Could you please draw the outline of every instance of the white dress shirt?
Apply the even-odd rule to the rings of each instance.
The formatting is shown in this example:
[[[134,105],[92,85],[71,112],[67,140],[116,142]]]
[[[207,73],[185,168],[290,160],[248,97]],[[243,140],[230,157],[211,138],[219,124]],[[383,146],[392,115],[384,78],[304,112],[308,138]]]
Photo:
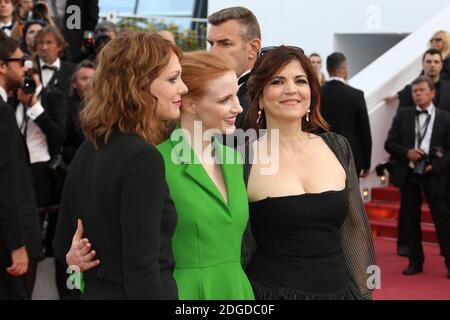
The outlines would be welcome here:
[[[416,131],[415,148],[419,148],[428,154],[430,151],[430,147],[433,128],[436,115],[436,109],[433,103],[425,109],[429,114],[421,114],[419,116],[419,124],[416,119],[415,124],[415,133]],[[420,146],[418,144],[418,135],[422,136],[425,130],[426,121],[429,115],[431,116],[428,128]],[[418,111],[422,111],[422,109],[417,106],[416,109]]]
[[[25,131],[27,127],[26,136],[26,141],[30,157],[30,163],[46,162],[51,159],[48,149],[48,145],[46,135],[34,121],[45,111],[39,98],[37,103],[28,109],[20,102],[16,110],[16,118],[19,128],[24,135]],[[42,90],[41,84],[36,90],[36,95],[39,96],[39,94]],[[27,124],[24,123],[24,111],[26,108]]]
[[[0,97],[5,101],[3,102],[7,102],[7,94],[4,88],[0,86]]]
[[[343,82],[345,84],[347,84],[347,82],[344,78],[338,77],[331,77],[327,80],[330,81],[334,81],[332,80]]]
[[[44,87],[48,87],[47,86],[53,76],[55,72],[55,71],[48,69],[43,69],[44,65],[48,65],[41,59],[39,59],[39,63],[41,68],[41,73],[43,85]],[[58,71],[61,67],[61,62],[60,58],[57,58],[53,64],[49,65],[50,66],[56,67]]]
[[[4,30],[3,31],[8,37],[11,36],[11,35],[12,30],[13,22],[11,19],[10,21],[5,24],[5,23],[0,22],[0,30]],[[2,29],[4,28],[2,27],[10,27],[8,28]]]
[[[239,80],[244,77],[251,72],[251,69],[248,70],[241,75],[238,79],[238,84],[239,82]],[[239,84],[239,88],[243,85],[244,85],[245,82],[241,82],[243,83]]]

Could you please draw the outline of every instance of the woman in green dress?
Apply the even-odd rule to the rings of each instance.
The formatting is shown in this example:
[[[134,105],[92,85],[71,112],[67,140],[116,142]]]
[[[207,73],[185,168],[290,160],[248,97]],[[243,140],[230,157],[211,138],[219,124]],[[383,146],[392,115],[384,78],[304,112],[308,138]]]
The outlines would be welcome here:
[[[157,147],[164,159],[166,170],[166,179],[178,213],[178,224],[172,241],[176,264],[174,273],[180,299],[253,299],[252,288],[241,266],[241,241],[248,219],[248,203],[246,190],[243,178],[243,166],[236,151],[221,144],[214,137],[214,133],[221,135],[235,132],[235,121],[238,114],[242,112],[237,96],[238,87],[236,75],[229,63],[213,54],[205,52],[186,53],[182,60],[182,78],[189,90],[183,98],[180,123],[168,139]]]
[[[223,300],[243,300],[254,299],[252,288],[241,266],[241,244],[244,231],[248,221],[248,200],[244,182],[242,161],[236,151],[219,143],[214,136],[233,133],[236,129],[235,124],[236,116],[243,111],[237,97],[238,87],[236,75],[231,64],[222,58],[207,52],[186,53],[182,60],[182,79],[190,91],[183,97],[180,121],[168,139],[157,147],[164,159],[166,179],[178,214],[178,221],[172,243],[176,263],[174,275],[178,289],[179,299],[198,300],[202,299]],[[88,256],[86,260],[93,259],[88,253],[91,249],[87,242],[75,241],[68,255]]]

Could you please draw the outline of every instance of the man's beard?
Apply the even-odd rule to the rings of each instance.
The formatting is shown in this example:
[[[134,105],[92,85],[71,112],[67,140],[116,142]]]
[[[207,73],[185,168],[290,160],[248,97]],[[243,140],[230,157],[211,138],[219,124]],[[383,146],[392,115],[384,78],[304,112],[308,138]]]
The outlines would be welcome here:
[[[6,85],[8,88],[8,90],[15,90],[23,87],[24,83],[24,79],[14,79],[8,78],[10,79],[6,79]]]

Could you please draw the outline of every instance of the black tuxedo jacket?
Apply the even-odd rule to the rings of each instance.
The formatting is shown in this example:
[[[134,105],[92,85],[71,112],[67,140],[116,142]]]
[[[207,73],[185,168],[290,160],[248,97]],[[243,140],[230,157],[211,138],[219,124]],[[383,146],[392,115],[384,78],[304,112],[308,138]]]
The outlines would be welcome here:
[[[250,73],[240,78],[238,84],[242,84],[239,89],[237,94],[240,104],[243,108],[243,112],[238,115],[236,121],[236,128],[243,128],[245,117],[248,111],[249,105],[249,98],[247,92],[247,82],[250,76]]]
[[[56,72],[52,87],[56,87],[57,88],[66,94],[66,96],[69,96],[71,92],[72,83],[71,79],[76,67],[73,63],[65,61],[61,59],[61,65],[60,69]],[[41,71],[42,66],[38,63],[37,63],[39,70],[41,75]],[[42,84],[42,76],[40,75],[41,81]],[[47,85],[50,86],[50,83]]]
[[[38,212],[34,192],[32,185],[32,177],[29,162],[29,157],[25,142],[18,128],[12,107],[6,103],[0,97],[0,260],[2,268],[10,257],[10,252],[15,249],[26,246],[29,257],[36,258],[40,255],[40,234],[38,216]]]
[[[415,148],[415,131],[416,115],[414,107],[400,109],[394,119],[385,144],[385,149],[392,156],[393,166],[391,174],[391,182],[396,186],[401,188],[405,183],[408,171],[409,161],[407,158],[407,151]],[[433,168],[431,175],[435,184],[434,192],[439,195],[445,197],[446,195],[446,175],[450,162],[450,114],[442,110],[436,108],[436,114],[430,146],[430,150],[434,147],[440,146],[446,151],[445,156],[441,159],[436,159],[432,162]]]
[[[67,20],[70,19],[70,15],[66,13],[64,21],[63,35],[65,39],[69,46],[68,47],[70,54],[72,58],[78,55],[81,49],[82,43],[83,41],[84,31],[90,31],[94,32],[96,26],[99,18],[99,9],[98,0],[68,0],[67,2],[66,9],[73,5],[75,5],[79,7],[81,11],[81,29],[77,29],[69,30],[67,27]]]
[[[48,88],[44,88],[40,96],[41,104],[44,109],[43,113],[37,117],[34,121],[46,136],[47,140],[49,154],[52,157],[61,152],[61,149],[65,141],[69,122],[69,102],[65,93],[54,87],[50,87]],[[18,106],[19,102],[17,99],[13,99],[12,107],[15,111]]]
[[[69,101],[66,94],[60,90],[56,88],[49,87],[44,89],[41,98],[41,103],[45,111],[34,121],[46,135],[50,156],[53,157],[57,154],[60,153],[66,138],[68,124],[69,122]]]
[[[65,263],[65,257],[71,246],[71,239],[76,229],[78,217],[84,221],[84,236],[90,240],[101,262],[100,265],[84,273],[85,289],[83,299],[177,299],[177,289],[172,275],[175,265],[171,244],[177,218],[174,204],[170,198],[165,178],[164,163],[162,157],[155,147],[145,142],[138,136],[115,131],[106,145],[100,145],[97,150],[88,140],[83,143],[72,162],[66,179],[54,241],[55,256],[61,263]]]
[[[363,92],[343,83],[340,81],[333,80],[326,83],[321,89],[321,110],[324,118],[330,126],[331,131],[343,135],[348,140],[354,155],[356,169],[358,173],[362,170],[370,168],[371,162],[372,142],[370,126],[368,114]]]
[[[78,95],[75,93],[69,97],[69,118],[66,138],[63,149],[63,158],[65,163],[70,164],[80,146],[84,142],[85,138],[80,125],[80,114],[82,101]]]

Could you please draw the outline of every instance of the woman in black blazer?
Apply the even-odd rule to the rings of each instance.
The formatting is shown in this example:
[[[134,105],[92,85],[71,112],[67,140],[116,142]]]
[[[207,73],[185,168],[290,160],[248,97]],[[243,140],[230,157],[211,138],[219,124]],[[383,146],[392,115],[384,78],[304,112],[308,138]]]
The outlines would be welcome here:
[[[81,117],[81,125],[88,140],[81,146],[72,163],[65,185],[54,243],[55,257],[64,263],[79,219],[83,221],[85,235],[96,250],[99,266],[83,273],[84,285],[83,299],[177,299],[177,289],[172,275],[174,264],[171,242],[176,223],[176,212],[166,185],[163,159],[153,145],[161,142],[165,135],[164,120],[174,120],[179,117],[181,96],[188,91],[181,79],[181,68],[179,62],[181,51],[157,35],[145,33],[127,33],[110,42],[100,54],[98,67],[93,79],[93,88]]]

